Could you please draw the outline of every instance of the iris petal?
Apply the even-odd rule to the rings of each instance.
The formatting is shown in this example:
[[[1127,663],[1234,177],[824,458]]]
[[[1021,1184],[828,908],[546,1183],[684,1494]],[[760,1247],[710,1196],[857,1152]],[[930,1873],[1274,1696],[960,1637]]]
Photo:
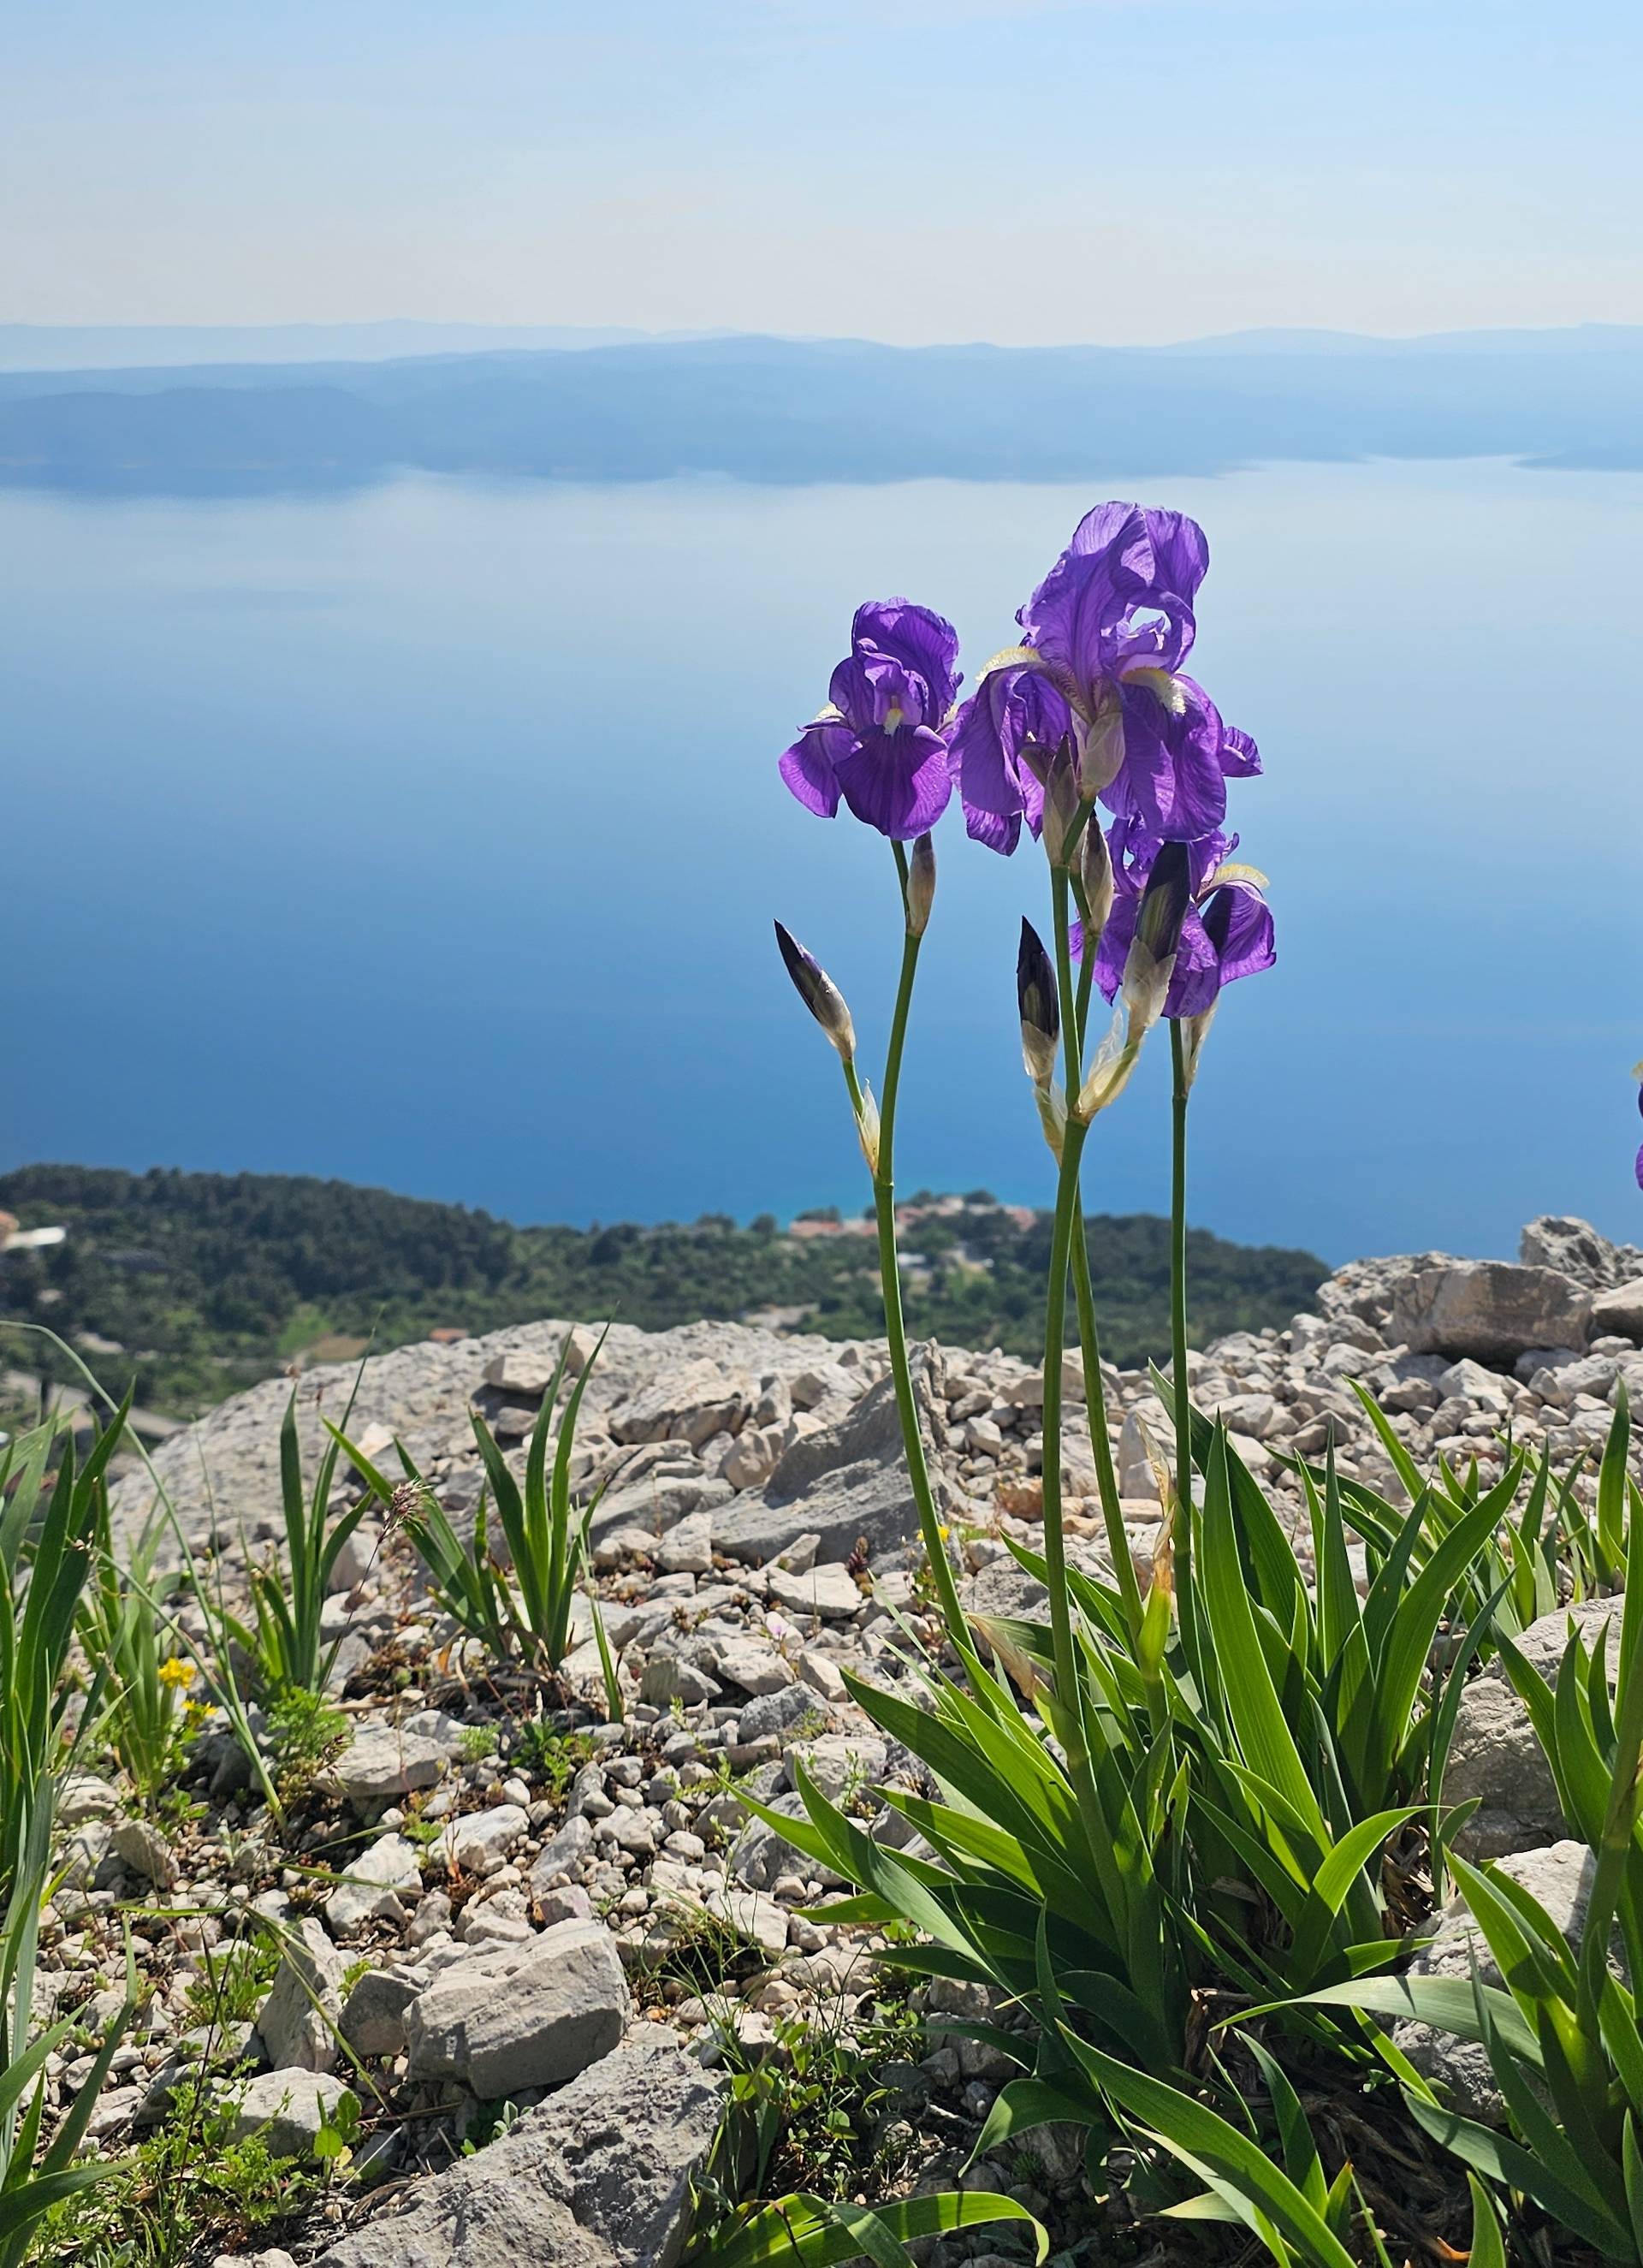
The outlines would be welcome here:
[[[781,757],[778,767],[781,776],[799,803],[817,815],[832,818],[836,814],[840,793],[836,767],[841,757],[847,755],[855,740],[848,725],[821,720],[806,727],[796,742]]]
[[[1125,751],[1124,765],[1101,798],[1119,815],[1134,819],[1149,833],[1165,839],[1191,841],[1217,830],[1226,813],[1225,777],[1219,760],[1222,732],[1219,715],[1205,694],[1189,679],[1175,679],[1189,696],[1181,714],[1163,705],[1146,685],[1124,685],[1121,689]]]
[[[1071,713],[1062,695],[1035,666],[1013,666],[991,672],[958,712],[952,736],[951,757],[971,837],[1007,856],[1017,847],[1023,821],[1036,834],[1042,820],[1043,788],[1022,755],[1028,747],[1051,750],[1071,726]]]
[[[925,728],[903,728],[893,733],[873,733],[858,736],[850,752],[836,763],[838,783],[849,807],[857,817],[894,840],[911,840],[935,826],[953,793],[947,747],[940,735]]]

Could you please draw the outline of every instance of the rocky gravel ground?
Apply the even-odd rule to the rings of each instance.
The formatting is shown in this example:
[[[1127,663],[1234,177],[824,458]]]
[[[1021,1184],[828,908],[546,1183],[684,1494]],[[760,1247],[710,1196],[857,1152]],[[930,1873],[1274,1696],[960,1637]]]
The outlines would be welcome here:
[[[974,1987],[898,1984],[874,1962],[883,1941],[814,1916],[842,1886],[746,1810],[747,1793],[793,1814],[795,1762],[886,1841],[916,1840],[876,1789],[919,1784],[917,1767],[850,1701],[844,1676],[903,1680],[910,1638],[934,1643],[883,1346],[704,1323],[652,1336],[615,1326],[588,1379],[575,1457],[625,1703],[608,1721],[590,1618],[565,1671],[578,1705],[550,1713],[443,1617],[409,1543],[366,1519],[347,1546],[326,1626],[341,1638],[333,1685],[351,1737],[300,1795],[294,1848],[276,1846],[225,1724],[207,1716],[192,1749],[191,1807],[142,1820],[109,1782],[85,1777],[69,1792],[65,1867],[41,1937],[41,2005],[95,2020],[118,2002],[122,1921],[154,1988],[92,2121],[94,2139],[114,2148],[155,2124],[190,2073],[239,2063],[234,2123],[301,2158],[332,2124],[344,2088],[365,2105],[350,2183],[316,2205],[293,2256],[330,2268],[489,2268],[505,2260],[627,2268],[674,2260],[715,2132],[726,2069],[791,2052],[798,2026],[866,2043],[877,2059],[883,2160],[905,2179],[950,2182],[1006,2067],[994,2050],[942,2029],[986,2013]],[[1352,1387],[1367,1386],[1415,1459],[1499,1462],[1502,1432],[1595,1462],[1621,1382],[1643,1403],[1643,1250],[1611,1246],[1582,1222],[1537,1220],[1512,1265],[1427,1254],[1348,1266],[1286,1329],[1229,1336],[1191,1359],[1197,1403],[1219,1411],[1307,1550],[1300,1501],[1282,1460],[1334,1448],[1342,1470],[1396,1494],[1392,1466]],[[426,1344],[300,1379],[296,1393],[310,1470],[330,1415],[369,1455],[402,1439],[456,1523],[481,1494],[470,1404],[519,1457],[569,1326],[548,1322],[453,1345]],[[1039,1540],[1042,1374],[1013,1358],[925,1346],[917,1381],[944,1517],[976,1611],[1031,1612],[1036,1589],[1006,1545]],[[192,1541],[233,1580],[280,1536],[278,1431],[290,1388],[274,1382],[235,1398],[160,1451],[156,1465]],[[1481,1677],[1465,1697],[1448,1794],[1481,1797],[1473,1847],[1569,1871],[1556,1800],[1508,1688]],[[1153,1457],[1171,1427],[1146,1373],[1106,1370],[1101,1380],[1138,1569],[1146,1580],[1160,1513]],[[1050,2129],[1032,2173],[984,2165],[969,2176],[1076,2227],[1082,2169]],[[1102,1550],[1080,1373],[1071,1375],[1073,1528],[1094,1565]],[[277,1955],[230,2013],[214,1978],[253,1914],[274,1927]],[[116,1514],[132,1533],[152,1501],[144,1475],[121,1481]],[[88,2079],[90,2048],[50,2067],[59,2104]],[[571,1329],[572,1369],[592,1359],[595,1334]],[[936,2248],[947,2261],[991,2250],[980,2237]]]

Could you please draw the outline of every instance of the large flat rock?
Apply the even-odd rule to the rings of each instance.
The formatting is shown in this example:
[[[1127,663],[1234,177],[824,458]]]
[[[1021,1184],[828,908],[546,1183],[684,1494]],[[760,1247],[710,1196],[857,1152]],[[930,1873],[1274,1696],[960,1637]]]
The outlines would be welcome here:
[[[412,2076],[460,2079],[481,2100],[500,2100],[520,2090],[564,2083],[609,2053],[622,2037],[630,2014],[630,1995],[614,1939],[601,1922],[572,1920],[561,1923],[519,1944],[509,1943],[445,1970],[411,2005],[406,2013],[406,2035]]]
[[[689,2183],[706,2159],[720,2114],[718,2083],[674,2047],[631,2040],[530,2112],[497,2141],[414,2190],[406,2210],[368,2225],[324,2253],[315,2268],[674,2268],[689,2234]]]
[[[1592,1304],[1592,1292],[1554,1269],[1490,1261],[1458,1260],[1410,1270],[1391,1285],[1390,1336],[1415,1353],[1435,1352],[1508,1365],[1532,1348],[1583,1348],[1587,1343]]]
[[[819,1536],[819,1560],[845,1561],[863,1537],[874,1555],[909,1543],[918,1532],[917,1517],[907,1472],[893,1382],[886,1377],[868,1390],[840,1419],[798,1440],[783,1454],[762,1491],[746,1495],[715,1516],[712,1533],[715,1548],[737,1561],[763,1565],[806,1535]],[[947,1426],[939,1351],[930,1346],[914,1351],[914,1385],[927,1445],[942,1440]],[[935,1452],[932,1449],[932,1480],[939,1494],[944,1485]]]

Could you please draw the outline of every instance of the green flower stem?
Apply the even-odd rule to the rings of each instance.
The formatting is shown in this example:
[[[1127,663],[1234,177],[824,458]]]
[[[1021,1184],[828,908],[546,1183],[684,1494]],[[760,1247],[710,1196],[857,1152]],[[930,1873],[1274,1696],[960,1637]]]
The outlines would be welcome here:
[[[1100,1349],[1086,1230],[1077,1183],[1072,1196],[1071,1263],[1086,1388],[1086,1403],[1108,1546],[1131,1632],[1138,1632],[1144,1610],[1124,1521],[1101,1385]],[[1087,949],[1081,958],[1076,986],[1072,981],[1067,895],[1069,885],[1078,895],[1080,915],[1087,920],[1088,908],[1076,878],[1058,867],[1052,872],[1057,987],[1063,1022],[1065,1077],[1069,1108],[1077,1101],[1093,986],[1095,954]],[[1052,1287],[1058,1281],[1065,1303],[1065,1275],[1055,1278],[1052,1258]]]
[[[1190,1090],[1180,1021],[1170,1019],[1172,1059],[1171,1310],[1173,1392],[1175,1440],[1175,1491],[1177,1506],[1173,1541],[1176,1598],[1183,1645],[1189,1662],[1197,1661],[1196,1613],[1192,1586],[1192,1538],[1193,1524],[1190,1390],[1187,1366],[1186,1217],[1187,1126]]]
[[[968,1632],[937,1510],[912,1383],[902,1300],[895,1213],[894,1143],[896,1108],[905,1040],[921,939],[907,930],[880,1097],[877,1162],[872,1174],[886,1331],[905,1455],[921,1532],[949,1635],[961,1652],[969,1650]],[[853,1061],[845,1061],[844,1072],[853,1108],[860,1120],[863,1097]],[[905,921],[909,862],[903,844],[895,843],[895,852]]]
[[[1053,930],[1059,1013],[1062,1031],[1066,1098],[1070,1110],[1077,1099],[1081,1071],[1082,1031],[1079,1017],[1079,1005],[1072,972],[1070,897],[1071,876],[1065,867],[1051,867]]]
[[[1045,1565],[1050,1610],[1056,1706],[1055,1724],[1065,1749],[1092,1876],[1100,1884],[1107,1908],[1118,1926],[1131,1973],[1138,1979],[1158,1968],[1158,1948],[1148,1940],[1148,1910],[1119,1861],[1091,1752],[1066,1572],[1062,1499],[1062,1366],[1065,1346],[1067,1276],[1074,1239],[1083,1240],[1077,1187],[1087,1125],[1069,1114],[1063,1139],[1053,1230],[1045,1330],[1043,1462]],[[1126,1548],[1119,1563],[1136,1581]]]
[[[1070,1114],[1064,1135],[1051,1247],[1044,1336],[1042,1475],[1044,1545],[1055,1664],[1057,1697],[1065,1716],[1070,1762],[1076,1776],[1087,1764],[1066,1574],[1063,1500],[1063,1373],[1068,1270],[1075,1226],[1079,1222],[1078,1181],[1087,1127]]]
[[[1087,1239],[1081,1205],[1076,1199],[1072,1254],[1072,1276],[1079,1320],[1088,1418],[1106,1535],[1131,1631],[1138,1633],[1145,1610],[1124,1523],[1101,1379],[1101,1358]]]

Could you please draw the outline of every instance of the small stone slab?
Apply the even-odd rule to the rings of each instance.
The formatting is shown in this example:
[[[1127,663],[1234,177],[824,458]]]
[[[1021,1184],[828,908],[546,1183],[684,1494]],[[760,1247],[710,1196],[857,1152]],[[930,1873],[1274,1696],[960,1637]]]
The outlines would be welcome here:
[[[826,1620],[849,1620],[860,1611],[866,1602],[849,1569],[840,1562],[821,1564],[800,1574],[793,1574],[777,1567],[769,1572],[770,1597],[791,1612],[814,1616]]]

